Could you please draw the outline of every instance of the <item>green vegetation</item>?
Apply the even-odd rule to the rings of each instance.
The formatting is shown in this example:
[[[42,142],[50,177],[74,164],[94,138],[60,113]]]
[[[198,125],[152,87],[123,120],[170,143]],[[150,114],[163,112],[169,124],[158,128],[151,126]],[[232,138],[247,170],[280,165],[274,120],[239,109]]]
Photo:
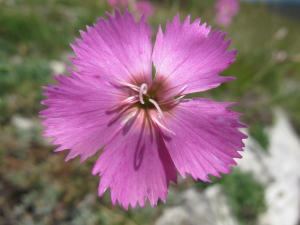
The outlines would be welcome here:
[[[97,196],[98,176],[91,176],[91,170],[99,154],[80,164],[77,158],[65,163],[67,152],[53,153],[53,149],[46,140],[41,137],[43,127],[39,125],[38,112],[45,107],[39,104],[43,98],[41,86],[55,82],[51,77],[50,61],[56,60],[68,63],[67,57],[72,55],[69,43],[75,43],[74,38],[79,36],[79,30],[86,30],[85,25],[92,26],[98,17],[105,15],[105,10],[112,11],[104,1],[86,0],[2,0],[0,4],[0,150],[0,224],[88,224],[126,224],[130,225],[151,224],[173,200],[168,198],[167,204],[160,203],[153,209],[148,206],[142,209],[124,211],[121,207],[111,205],[109,192],[99,199]],[[228,33],[228,38],[232,38],[231,49],[239,49],[237,60],[221,75],[236,76],[237,80],[222,85],[218,88],[195,95],[219,101],[234,101],[238,102],[232,109],[246,115],[240,120],[250,126],[250,132],[265,149],[269,144],[263,129],[272,123],[272,109],[278,106],[283,107],[289,114],[297,131],[300,132],[300,63],[299,20],[287,18],[269,11],[264,5],[251,5],[241,2],[241,12],[235,17],[232,25],[223,29]],[[256,217],[264,208],[262,187],[254,181],[250,175],[234,170],[232,174],[213,180],[222,185],[235,215],[242,224],[255,224]],[[179,11],[182,19],[190,13],[192,20],[200,17],[214,28],[218,27],[214,21],[214,1],[157,0],[152,2],[156,7],[155,15],[149,19],[155,33],[159,24],[165,25],[166,20],[170,20]],[[175,192],[187,187],[187,182],[177,186],[172,186]],[[203,190],[208,184],[196,182],[196,186]],[[18,122],[20,118],[27,118],[22,123]]]
[[[252,225],[256,224],[257,215],[265,210],[264,193],[264,189],[263,185],[256,181],[251,174],[241,172],[238,168],[234,168],[230,174],[223,175],[222,178],[211,177],[212,183],[205,183],[201,181],[196,181],[196,188],[201,191],[210,186],[216,184],[220,184],[222,187],[224,192],[228,197],[228,202],[232,209],[233,214],[241,225]]]
[[[264,190],[263,186],[259,183],[255,181],[251,174],[243,173],[236,169],[232,171],[231,175],[224,176],[224,179],[221,179],[222,186],[225,193],[227,194],[229,202],[232,208],[234,214],[238,220],[240,224],[251,225],[257,224],[256,219],[257,215],[265,209],[264,196]]]

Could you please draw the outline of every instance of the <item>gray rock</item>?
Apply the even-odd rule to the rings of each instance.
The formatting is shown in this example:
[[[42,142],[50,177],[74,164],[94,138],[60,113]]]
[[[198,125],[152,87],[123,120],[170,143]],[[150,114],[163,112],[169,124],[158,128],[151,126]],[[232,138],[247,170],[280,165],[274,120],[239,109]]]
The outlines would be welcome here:
[[[271,182],[272,178],[272,176],[269,171],[267,167],[266,163],[268,156],[268,155],[256,141],[256,140],[249,136],[248,138],[244,140],[245,146],[245,150],[239,153],[243,156],[239,159],[235,159],[235,160],[238,164],[238,169],[242,170],[240,171],[251,173],[257,181],[265,185],[266,185]],[[243,130],[244,133],[247,133],[247,130]]]
[[[251,137],[245,140],[245,151],[241,152],[243,159],[235,159],[238,163],[238,168],[243,171],[252,173],[255,179],[265,185],[265,198],[267,210],[258,217],[257,225],[298,225],[300,218],[300,143],[299,138],[293,129],[285,113],[278,108],[275,112],[276,120],[275,125],[268,129],[268,133],[270,144],[268,152],[263,151],[259,144]],[[233,219],[229,205],[227,203],[227,198],[223,193],[219,185],[215,185],[208,188],[201,194],[194,189],[189,189],[180,194],[180,204],[174,207],[165,210],[160,218],[157,219],[156,225],[216,225],[223,224],[234,225],[238,223]]]
[[[162,216],[158,218],[155,224],[158,225],[225,225],[233,225],[237,224],[233,218],[232,218],[230,209],[227,203],[227,199],[225,195],[222,191],[220,185],[213,185],[205,190],[203,193],[198,192],[192,188],[187,190],[180,194],[181,204],[179,205],[165,210]]]
[[[17,132],[19,141],[23,147],[28,147],[29,143],[33,141],[38,143],[44,146],[49,146],[53,138],[45,138],[40,135],[44,132],[43,131],[44,127],[40,124],[41,120],[39,119],[34,119],[28,118],[18,115],[14,115],[11,119],[11,123]]]
[[[237,159],[239,169],[243,171],[252,173],[255,179],[265,185],[265,199],[267,207],[267,211],[259,216],[258,225],[296,225],[300,219],[299,213],[300,205],[300,143],[299,138],[293,129],[285,113],[278,108],[275,112],[276,122],[268,131],[270,145],[267,153],[265,153],[255,140],[250,137],[245,141],[246,146],[244,152],[241,152],[243,159]]]
[[[49,66],[53,73],[57,75],[62,74],[66,71],[65,63],[59,61],[53,60],[52,59],[49,63]]]
[[[270,173],[275,181],[268,185],[265,191],[265,197],[268,209],[266,213],[261,216],[260,220],[260,224],[265,225],[296,225],[300,220],[300,215],[299,211],[300,207],[300,143],[299,138],[293,129],[286,115],[283,111],[278,109],[275,113],[276,117],[276,124],[270,130],[270,141],[269,156],[266,161],[266,165]]]
[[[15,127],[22,130],[28,130],[33,129],[33,128],[35,125],[34,121],[31,119],[23,117],[18,115],[14,115],[11,119],[11,124]]]

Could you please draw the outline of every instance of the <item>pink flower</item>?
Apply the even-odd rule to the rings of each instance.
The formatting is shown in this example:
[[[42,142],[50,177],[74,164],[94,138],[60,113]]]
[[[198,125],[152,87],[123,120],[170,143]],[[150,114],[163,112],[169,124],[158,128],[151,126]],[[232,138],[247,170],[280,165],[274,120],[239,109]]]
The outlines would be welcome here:
[[[152,16],[154,12],[154,8],[150,2],[144,0],[142,1],[137,1],[135,4],[135,11],[141,15],[145,15],[146,17],[147,18]]]
[[[128,4],[128,0],[107,0],[107,2],[111,7],[122,6],[124,7],[125,6]]]
[[[44,136],[55,138],[54,145],[61,145],[55,151],[71,149],[65,161],[80,155],[82,161],[104,148],[92,171],[94,175],[99,173],[101,177],[98,192],[100,196],[110,187],[113,205],[118,201],[126,210],[130,204],[134,208],[138,202],[143,208],[148,197],[151,206],[156,205],[159,198],[165,201],[170,181],[177,182],[176,169],[183,178],[189,173],[193,178],[209,182],[208,174],[219,177],[219,173],[229,173],[231,169],[229,165],[237,165],[233,159],[242,157],[237,153],[244,147],[242,140],[247,137],[237,129],[246,126],[238,122],[239,114],[225,108],[235,103],[214,102],[204,98],[183,99],[185,94],[204,91],[216,87],[235,78],[218,76],[220,72],[228,67],[234,60],[236,51],[226,51],[231,40],[224,42],[225,34],[217,30],[212,31],[204,24],[200,25],[200,18],[191,23],[189,15],[181,25],[179,15],[175,16],[172,22],[167,24],[165,33],[159,28],[153,50],[148,25],[143,16],[137,24],[132,16],[126,9],[123,17],[116,9],[114,17],[107,13],[108,21],[100,18],[94,27],[87,27],[87,32],[80,31],[83,40],[77,39],[77,45],[71,45],[78,58],[69,59],[79,71],[68,68],[72,76],[53,76],[60,84],[44,86],[45,94],[49,99],[41,102],[50,108],[41,111],[40,116],[47,119],[42,124],[46,126]],[[155,68],[155,78],[152,80],[152,62]]]
[[[235,16],[239,11],[239,4],[238,0],[218,0],[218,1],[215,6],[217,12],[216,17],[216,22],[221,25],[223,26],[227,26],[231,24],[233,16]]]

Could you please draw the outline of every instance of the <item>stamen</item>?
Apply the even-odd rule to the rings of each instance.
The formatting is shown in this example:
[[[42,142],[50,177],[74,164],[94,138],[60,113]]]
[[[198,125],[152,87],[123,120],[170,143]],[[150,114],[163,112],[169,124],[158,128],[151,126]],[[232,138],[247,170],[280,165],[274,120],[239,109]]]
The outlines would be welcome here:
[[[149,109],[148,110],[147,109],[148,113],[153,121],[160,127],[165,130],[172,134],[176,135],[176,133],[175,133],[159,122],[151,113]]]
[[[134,95],[134,96],[129,97],[122,101],[116,105],[106,110],[108,113],[108,111],[112,111],[118,108],[125,106],[129,104],[132,104],[138,102],[138,95]]]
[[[182,88],[175,94],[170,97],[163,99],[157,103],[161,104],[159,105],[165,104],[165,102],[170,102],[170,100],[177,100],[173,98],[175,97],[173,96],[178,96],[186,89],[187,85],[186,85]],[[178,99],[181,97],[177,98]]]
[[[131,108],[131,105],[128,105],[128,106],[119,111],[108,123],[109,124],[110,124],[116,121],[130,106]]]
[[[130,88],[135,91],[139,92],[140,91],[140,87],[139,87],[135,85],[134,85],[124,82],[118,80],[114,80],[118,83],[121,84]]]
[[[187,85],[186,85],[181,89],[179,91],[175,96],[179,95],[186,89]]]
[[[179,101],[180,100],[186,96],[184,95],[181,96],[175,99],[173,98],[174,99],[169,99],[169,101],[164,101],[161,103],[160,101],[159,103],[160,105],[164,105],[168,104],[171,105],[175,103],[178,103]]]
[[[143,95],[146,95],[151,103],[155,106],[158,112],[159,119],[163,119],[164,117],[163,113],[158,103],[147,95],[147,85],[148,84],[144,83],[139,87],[135,85],[120,81],[116,80],[114,81],[118,82],[118,83],[128,87],[133,90],[139,92],[139,94],[137,95],[132,96],[122,101],[118,104],[107,110],[105,111],[109,111],[123,107],[122,108],[109,122],[109,124],[112,123],[118,119],[131,105],[135,103],[139,100],[141,104],[145,104],[143,97]],[[173,98],[169,98],[162,100],[162,103],[165,104],[176,101],[178,100]],[[161,127],[169,132],[175,134],[157,121],[155,117],[153,120]],[[185,85],[178,93],[178,96],[186,87]],[[183,98],[183,96],[181,96],[177,99],[179,99]]]
[[[157,103],[157,102],[152,99],[149,99],[150,102],[155,106],[158,111],[158,115],[160,119],[163,119],[164,117],[162,111]]]
[[[145,103],[143,99],[143,94],[146,94],[147,92],[147,84],[143,83],[140,88],[139,93],[139,99],[142,104],[144,104]]]

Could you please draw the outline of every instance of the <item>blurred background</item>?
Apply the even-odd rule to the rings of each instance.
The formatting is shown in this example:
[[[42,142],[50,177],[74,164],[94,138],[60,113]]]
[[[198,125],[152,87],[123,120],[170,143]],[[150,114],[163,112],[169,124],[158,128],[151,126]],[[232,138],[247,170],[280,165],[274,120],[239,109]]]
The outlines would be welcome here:
[[[143,2],[130,0],[127,4],[121,1],[91,0],[0,0],[0,224],[79,224],[124,224],[128,225],[147,224],[271,224],[300,225],[300,177],[297,166],[300,162],[299,136],[300,130],[300,1],[278,0],[271,1],[163,0]],[[238,49],[237,60],[221,75],[237,77],[237,80],[224,84],[217,88],[196,95],[218,101],[233,101],[238,102],[232,109],[245,115],[240,120],[250,126],[246,132],[251,136],[246,142],[245,161],[239,160],[241,166],[235,167],[230,175],[223,175],[222,179],[212,178],[214,183],[205,183],[188,178],[180,181],[178,185],[171,184],[166,204],[160,201],[155,208],[148,207],[125,210],[118,206],[112,206],[109,191],[101,198],[97,197],[98,177],[90,174],[99,153],[80,165],[78,157],[65,163],[67,152],[53,153],[54,147],[50,145],[51,140],[40,137],[44,129],[40,124],[41,120],[37,113],[44,108],[39,102],[44,99],[41,87],[54,82],[49,74],[65,73],[65,64],[69,64],[67,57],[74,56],[68,43],[75,43],[74,38],[79,37],[79,30],[86,30],[86,25],[92,26],[98,17],[105,17],[105,11],[112,12],[114,5],[122,9],[126,4],[138,19],[145,12],[153,29],[153,42],[160,23],[165,28],[166,21],[171,20],[176,13],[180,13],[181,21],[190,13],[192,21],[199,17],[211,26],[227,32],[227,38],[232,38],[230,49]],[[276,187],[282,187],[281,191],[276,192]],[[292,176],[294,180],[284,180]],[[279,175],[284,170],[287,174]]]

